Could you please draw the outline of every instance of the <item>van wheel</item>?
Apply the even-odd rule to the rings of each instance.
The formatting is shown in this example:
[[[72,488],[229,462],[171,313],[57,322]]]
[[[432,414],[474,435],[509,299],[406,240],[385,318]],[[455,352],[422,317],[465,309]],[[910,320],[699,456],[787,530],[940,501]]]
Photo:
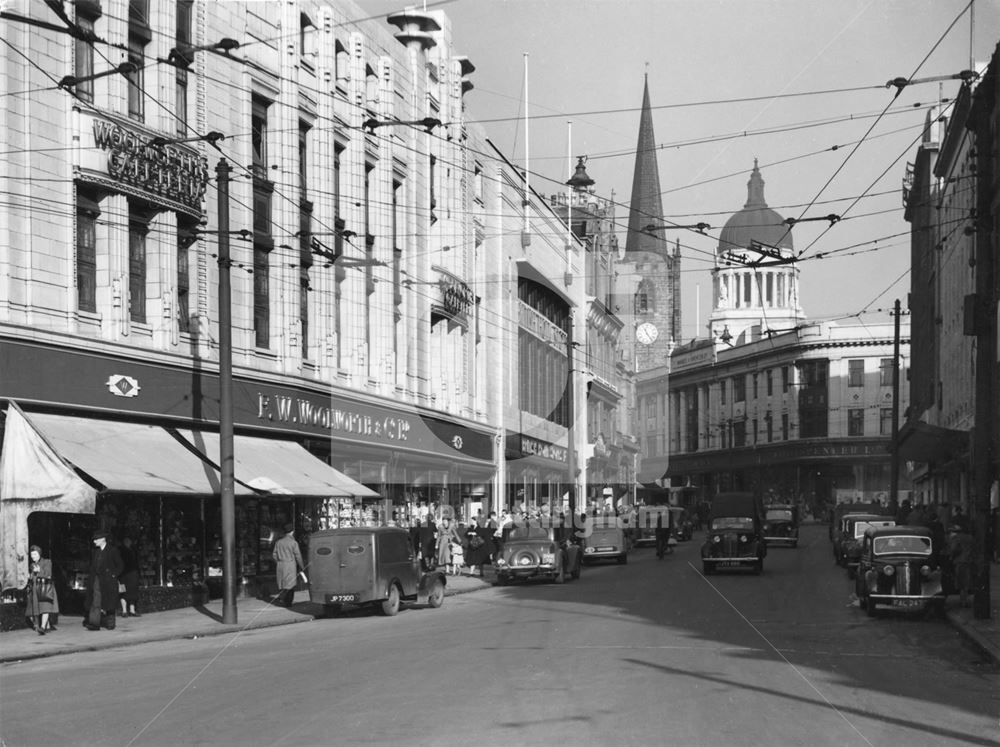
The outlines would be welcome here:
[[[400,606],[400,596],[398,587],[394,584],[390,586],[387,599],[381,602],[379,608],[382,615],[387,616],[394,616],[399,612]]]
[[[428,603],[431,608],[440,608],[444,602],[445,590],[444,585],[439,579],[433,583],[428,596]]]

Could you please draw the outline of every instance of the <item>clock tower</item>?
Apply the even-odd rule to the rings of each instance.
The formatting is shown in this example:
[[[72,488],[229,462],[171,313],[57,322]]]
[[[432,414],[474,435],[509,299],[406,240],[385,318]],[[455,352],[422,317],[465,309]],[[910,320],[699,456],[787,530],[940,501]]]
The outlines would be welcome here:
[[[647,75],[645,79],[624,257],[618,266],[616,313],[626,322],[623,332],[623,349],[637,372],[667,366],[671,342],[679,341],[681,324],[680,303],[680,244],[676,241],[672,247],[664,235],[663,209]]]

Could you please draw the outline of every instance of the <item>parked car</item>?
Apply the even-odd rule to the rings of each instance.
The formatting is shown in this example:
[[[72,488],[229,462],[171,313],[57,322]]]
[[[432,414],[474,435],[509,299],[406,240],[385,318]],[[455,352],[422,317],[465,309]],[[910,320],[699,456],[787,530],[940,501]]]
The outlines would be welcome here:
[[[634,539],[634,544],[637,548],[642,545],[656,545],[655,531],[660,515],[665,514],[664,521],[672,521],[669,517],[672,507],[665,505],[648,505],[639,507],[637,512]]]
[[[796,548],[798,543],[799,524],[797,507],[792,505],[774,504],[766,507],[764,521],[764,534],[768,547],[782,545]]]
[[[877,528],[892,527],[896,524],[895,519],[884,515],[880,515],[874,518],[854,518],[846,529],[841,540],[841,549],[843,556],[842,564],[846,567],[849,578],[854,579],[857,570],[861,554],[864,535],[870,529]]]
[[[707,576],[719,569],[738,568],[750,568],[756,575],[762,572],[767,549],[763,531],[763,508],[759,499],[751,493],[733,493],[718,494],[712,502],[706,539],[701,549],[703,571]]]
[[[879,605],[907,611],[935,608],[943,613],[945,596],[942,584],[942,573],[937,561],[931,530],[925,527],[912,526],[869,528],[864,534],[859,564],[855,581],[855,589],[860,605],[871,616],[876,616]]]
[[[585,535],[582,539],[582,562],[588,563],[603,559],[615,560],[622,565],[628,562],[628,550],[625,532],[621,524],[613,517],[594,517],[588,520]]]
[[[863,536],[866,523],[891,518],[877,513],[867,512],[863,513],[849,513],[841,516],[840,525],[833,544],[833,552],[836,565],[846,567],[847,562],[846,551],[848,544],[854,542],[857,523],[862,523],[859,538]]]
[[[335,614],[345,605],[370,605],[384,615],[396,615],[403,602],[416,602],[424,598],[430,607],[438,609],[443,603],[447,577],[440,571],[422,572],[407,529],[392,527],[357,527],[317,531],[310,535],[308,564],[311,602],[323,605],[328,614]]]
[[[578,579],[581,573],[582,555],[579,545],[566,539],[556,538],[558,530],[537,526],[518,526],[511,531],[495,563],[497,585],[504,585],[514,581],[537,579],[550,580],[560,584],[568,577]]]

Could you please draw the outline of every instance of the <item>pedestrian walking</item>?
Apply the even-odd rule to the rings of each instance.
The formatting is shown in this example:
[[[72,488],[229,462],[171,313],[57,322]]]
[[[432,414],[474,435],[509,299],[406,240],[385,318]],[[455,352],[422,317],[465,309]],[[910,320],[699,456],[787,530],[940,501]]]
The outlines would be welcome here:
[[[41,548],[37,545],[32,545],[29,550],[29,577],[26,596],[26,617],[30,619],[32,628],[36,630],[39,635],[44,635],[51,630],[55,630],[56,626],[51,624],[50,615],[59,613],[58,601],[53,580],[51,560],[43,558]]]
[[[432,515],[428,514],[423,521],[418,531],[419,550],[423,571],[433,571],[437,564],[436,541],[437,527],[433,519]]]
[[[284,526],[284,535],[274,544],[273,557],[276,562],[276,576],[278,592],[274,603],[280,606],[291,607],[294,600],[294,595],[300,573],[304,581],[308,581],[304,572],[304,564],[299,546],[294,536],[294,524],[289,523]]]
[[[493,530],[485,526],[481,526],[477,519],[473,519],[468,528],[466,534],[468,551],[466,555],[466,562],[469,567],[469,576],[483,575],[483,566],[488,563],[495,549],[493,543]]]
[[[138,599],[139,571],[138,560],[133,541],[130,537],[124,537],[119,551],[123,564],[123,570],[119,580],[120,584],[119,588],[122,617],[140,617],[136,609],[136,603]]]
[[[450,571],[453,563],[452,552],[453,545],[461,546],[461,539],[450,518],[446,516],[443,516],[437,526],[436,541],[436,562],[439,567],[443,567],[446,571]]]
[[[89,573],[88,586],[85,596],[84,605],[86,613],[84,624],[88,630],[95,631],[105,628],[110,630],[116,628],[116,613],[119,603],[118,582],[123,569],[123,562],[120,554],[116,548],[108,543],[108,533],[99,529],[92,536],[94,547],[92,552]]]
[[[954,591],[958,592],[962,608],[970,606],[969,593],[972,587],[972,569],[974,549],[974,543],[971,535],[963,524],[953,524],[949,529],[948,552],[948,557]]]
[[[669,541],[671,536],[671,512],[667,510],[658,511],[654,532],[656,547],[656,554],[658,559],[662,559],[664,555],[672,552]]]

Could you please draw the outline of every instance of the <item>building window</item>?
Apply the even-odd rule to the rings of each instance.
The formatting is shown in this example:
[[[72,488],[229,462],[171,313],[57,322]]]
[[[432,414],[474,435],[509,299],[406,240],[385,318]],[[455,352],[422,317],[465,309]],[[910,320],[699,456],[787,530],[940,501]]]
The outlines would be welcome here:
[[[880,385],[885,386],[892,386],[895,380],[894,373],[894,358],[882,358],[880,361]]]
[[[152,38],[152,33],[148,18],[148,0],[129,0],[128,46],[128,61],[135,66],[135,70],[127,75],[128,83],[128,113],[130,118],[140,122],[144,122],[144,82],[145,48]]]
[[[891,436],[893,432],[893,409],[891,408],[880,408],[880,435],[887,436]]]
[[[828,434],[828,419],[826,409],[812,408],[810,409],[802,409],[800,412],[800,434],[802,438],[825,438]]]
[[[773,373],[771,369],[766,370],[766,393],[769,398],[773,395]]]
[[[394,373],[399,371],[399,339],[401,330],[402,312],[402,254],[403,256],[401,229],[403,223],[401,199],[403,184],[394,180],[392,186],[391,227],[393,259],[392,264],[394,317],[392,346],[394,365]]]
[[[304,57],[315,54],[315,27],[309,16],[304,13],[300,13],[299,50],[300,56]]]
[[[251,141],[252,147],[252,163],[255,176],[266,179],[268,174],[267,153],[268,125],[268,108],[271,103],[262,98],[254,96],[252,102]]]
[[[863,408],[853,408],[848,410],[848,436],[857,437],[864,435],[864,416],[865,412]]]
[[[743,276],[744,284],[744,306],[752,306],[752,275],[748,273]]]
[[[260,348],[267,348],[269,344],[269,256],[270,250],[267,246],[255,245],[253,257],[254,319],[255,345]]]
[[[80,311],[96,312],[96,232],[97,220],[100,215],[100,209],[95,195],[86,193],[77,189],[76,260],[77,292],[77,306]]]
[[[149,224],[150,216],[148,212],[130,202],[129,207],[129,316],[132,322],[146,323],[146,301],[147,261],[146,238],[149,231]]]
[[[765,414],[766,432],[767,443],[771,443],[773,440],[773,419],[770,413]]]
[[[430,224],[434,225],[437,220],[436,211],[437,201],[436,197],[437,167],[437,158],[432,155],[429,158],[429,170],[428,174],[429,184],[429,215]]]
[[[781,418],[781,436],[782,440],[787,441],[789,438],[789,417],[787,413],[782,413]]]
[[[727,391],[726,380],[724,379],[719,382],[720,390],[720,405],[725,405],[727,401]]]
[[[178,217],[177,232],[177,318],[179,332],[190,332],[190,249],[195,243],[197,236],[196,232],[197,224],[187,219]]]
[[[786,366],[782,368],[782,393],[788,393],[790,386],[790,368]]]
[[[758,441],[758,432],[759,430],[758,425],[758,421],[755,417],[752,421],[752,443],[757,445]]]
[[[92,43],[81,39],[76,39],[74,43],[74,76],[79,79],[92,77],[94,73],[94,48]],[[100,6],[95,8],[91,5],[76,4],[76,24],[84,32],[93,35],[95,30],[95,24],[96,18],[90,15],[90,11],[100,13]],[[85,80],[78,83],[75,87],[76,94],[81,100],[93,103],[94,99],[94,80]]]
[[[733,386],[733,399],[734,403],[743,402],[745,401],[745,377],[741,375],[732,378]]]
[[[741,447],[746,446],[746,420],[740,420],[733,423],[733,447]]]
[[[758,399],[759,379],[759,374],[755,372],[752,376],[752,391],[753,399]]]
[[[303,200],[300,209],[299,248],[299,314],[301,341],[301,352],[303,360],[309,360],[309,323],[310,319],[309,310],[309,294],[311,290],[310,279],[310,271],[313,264],[311,227],[312,211],[312,205]]]
[[[773,306],[773,296],[774,278],[772,273],[768,273],[766,276],[765,290],[766,288],[766,301],[768,306]]]
[[[176,20],[175,49],[179,50],[179,54],[174,56],[175,72],[175,106],[176,130],[179,135],[186,135],[188,127],[188,68],[192,62],[191,54],[188,50],[192,45],[192,12],[193,0],[180,0],[176,5]]]
[[[848,361],[848,387],[864,387],[864,359],[852,359]]]

